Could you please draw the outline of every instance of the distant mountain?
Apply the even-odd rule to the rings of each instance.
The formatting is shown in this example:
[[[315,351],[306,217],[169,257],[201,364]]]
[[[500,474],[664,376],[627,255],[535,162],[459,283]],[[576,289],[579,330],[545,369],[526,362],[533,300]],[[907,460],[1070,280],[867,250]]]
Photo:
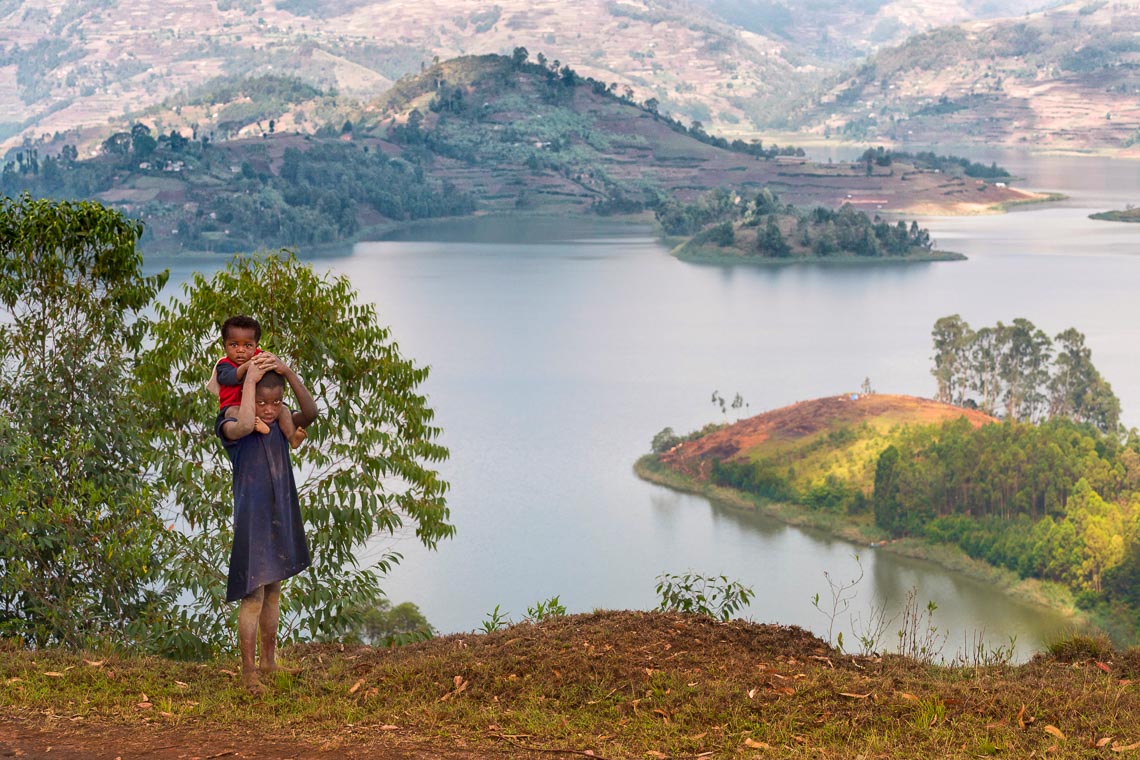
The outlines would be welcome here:
[[[683,0],[585,0],[571,3],[548,0],[499,0],[493,4],[468,0],[156,0],[136,6],[114,0],[31,0],[0,3],[0,152],[44,134],[69,133],[70,142],[103,139],[109,119],[123,121],[174,96],[220,78],[289,74],[333,96],[370,98],[404,74],[417,72],[434,59],[474,53],[508,53],[520,46],[571,66],[585,75],[633,89],[638,100],[655,97],[663,109],[684,119],[747,128],[777,119],[805,83],[817,80],[819,72],[791,49],[790,42],[741,29]],[[169,116],[163,126],[192,127]]]
[[[799,124],[819,132],[869,140],[913,141],[920,144],[976,142],[1014,144],[1051,148],[1124,147],[1140,142],[1140,2],[1077,2],[1020,18],[970,23],[918,35],[899,46],[880,51],[865,64],[836,79],[800,117]]]
[[[969,21],[1016,16],[1057,4],[1057,0],[695,0],[698,4],[728,23],[748,31],[792,43],[800,50],[823,61],[849,63],[865,56],[884,46],[900,44],[913,35]]]

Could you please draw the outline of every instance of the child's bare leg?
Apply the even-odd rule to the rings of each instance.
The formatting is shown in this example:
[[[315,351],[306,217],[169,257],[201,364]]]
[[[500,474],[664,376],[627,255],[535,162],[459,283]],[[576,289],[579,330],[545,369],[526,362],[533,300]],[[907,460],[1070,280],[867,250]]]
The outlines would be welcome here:
[[[291,448],[297,448],[305,439],[307,435],[304,429],[295,427],[292,415],[292,411],[283,406],[278,415],[278,421],[279,427],[290,444]]]
[[[259,621],[264,607],[265,587],[261,586],[242,599],[239,610],[238,623],[238,634],[242,663],[242,682],[251,692],[261,689],[256,664],[256,651]]]
[[[278,669],[275,659],[276,639],[280,608],[281,582],[277,581],[264,586],[264,601],[261,608],[259,619],[260,641],[260,671],[265,672],[271,672]]]

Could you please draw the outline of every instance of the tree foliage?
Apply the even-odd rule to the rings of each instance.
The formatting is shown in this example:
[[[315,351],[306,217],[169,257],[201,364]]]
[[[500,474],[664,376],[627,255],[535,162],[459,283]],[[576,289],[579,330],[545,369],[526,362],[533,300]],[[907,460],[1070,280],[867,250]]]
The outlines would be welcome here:
[[[1039,425],[1011,422],[974,427],[964,418],[940,425],[913,427],[878,457],[873,500],[876,525],[896,536],[913,535],[958,545],[970,555],[1030,577],[1053,580],[1097,598],[1110,589],[1119,596],[1129,593],[1111,579],[1137,570],[1127,563],[1140,561],[1135,547],[1140,537],[1140,440],[1123,443],[1091,426],[1060,418]]]
[[[1061,417],[1089,423],[1106,432],[1115,432],[1119,424],[1120,404],[1110,386],[1092,364],[1091,351],[1085,344],[1085,336],[1071,327],[1050,340],[1047,335],[1023,317],[1008,325],[1001,323],[974,331],[958,314],[937,319],[932,332],[934,350],[932,375],[937,379],[939,400],[1015,420],[1035,422]]]
[[[134,409],[137,399],[129,371],[146,333],[147,322],[139,316],[164,284],[167,275],[144,276],[135,246],[141,226],[95,203],[57,203],[24,197],[0,199],[0,397],[5,400],[0,416],[0,633],[19,636],[34,644],[87,645],[102,636],[125,643],[140,638],[140,627],[159,613],[162,601],[154,588],[161,559],[161,526],[155,512],[156,494],[143,479],[146,449]]]
[[[367,610],[381,609],[380,576],[400,555],[370,541],[375,535],[411,531],[429,548],[454,532],[444,498],[448,486],[431,467],[448,455],[420,387],[428,371],[403,358],[372,307],[360,303],[346,279],[318,275],[289,255],[238,259],[209,279],[199,275],[185,287],[185,298],[156,303],[167,274],[145,276],[136,247],[141,225],[97,204],[34,200],[26,196],[0,205],[0,429],[0,635],[17,636],[34,646],[62,643],[76,648],[109,641],[182,656],[202,655],[232,642],[231,608],[224,603],[224,572],[232,534],[232,475],[228,458],[212,430],[218,401],[202,387],[221,351],[217,325],[234,313],[255,313],[265,327],[262,344],[280,354],[310,384],[323,413],[297,457],[302,505],[314,561],[313,569],[290,581],[284,630],[287,637],[325,638]]]
[[[909,225],[901,219],[892,225],[877,216],[872,217],[848,203],[835,210],[820,206],[809,210],[782,204],[778,195],[769,188],[763,188],[750,200],[727,187],[705,193],[690,204],[662,198],[654,205],[656,219],[667,234],[693,236],[692,246],[713,245],[723,247],[738,244],[747,255],[768,258],[844,255],[867,257],[901,257],[929,252],[934,245],[929,233],[912,221]],[[753,244],[742,245],[740,231],[746,228],[757,228]]]
[[[359,303],[351,284],[343,277],[320,276],[290,255],[261,258],[239,257],[209,279],[199,274],[185,286],[184,298],[156,307],[153,347],[142,357],[137,376],[147,411],[157,486],[170,495],[169,510],[177,530],[171,532],[175,557],[170,575],[178,587],[193,592],[180,624],[209,645],[227,641],[230,634],[222,573],[233,534],[229,460],[212,430],[218,402],[201,388],[220,352],[217,328],[227,316],[238,313],[255,314],[263,326],[262,346],[277,354],[309,384],[322,412],[305,445],[293,453],[300,476],[298,488],[313,560],[311,569],[290,581],[284,599],[283,635],[290,638],[327,636],[340,629],[345,610],[374,608],[381,602],[380,576],[400,559],[400,555],[371,541],[378,534],[393,535],[409,528],[429,548],[454,532],[444,498],[448,486],[430,466],[445,459],[447,451],[435,441],[440,431],[419,387],[429,372],[401,356],[388,330],[379,325],[373,306]]]

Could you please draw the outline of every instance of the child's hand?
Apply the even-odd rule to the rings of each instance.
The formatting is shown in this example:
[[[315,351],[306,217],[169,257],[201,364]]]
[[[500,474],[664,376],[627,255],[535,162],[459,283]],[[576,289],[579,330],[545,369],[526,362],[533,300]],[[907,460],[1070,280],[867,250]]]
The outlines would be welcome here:
[[[249,361],[245,379],[255,383],[259,381],[269,369],[270,362],[262,360],[260,354]]]
[[[288,368],[280,358],[273,354],[264,351],[258,357],[265,357],[271,364],[267,367],[267,371],[274,371],[280,373],[278,374],[286,375]]]

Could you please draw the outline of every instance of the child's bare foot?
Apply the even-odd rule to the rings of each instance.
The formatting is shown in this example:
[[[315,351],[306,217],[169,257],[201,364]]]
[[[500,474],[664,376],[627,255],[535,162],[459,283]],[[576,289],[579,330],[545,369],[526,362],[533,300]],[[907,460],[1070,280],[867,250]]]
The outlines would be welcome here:
[[[290,675],[296,675],[302,672],[302,668],[292,667],[288,667],[275,663],[265,664],[259,666],[260,673],[264,675],[279,673]]]
[[[269,433],[270,429],[266,423],[258,417],[255,421],[255,431],[259,433],[265,434]]]
[[[256,669],[250,671],[243,671],[241,678],[243,685],[250,694],[259,695],[265,690],[261,683],[259,673]]]
[[[297,428],[291,437],[289,441],[291,448],[296,448],[307,438],[307,434],[304,428]]]

